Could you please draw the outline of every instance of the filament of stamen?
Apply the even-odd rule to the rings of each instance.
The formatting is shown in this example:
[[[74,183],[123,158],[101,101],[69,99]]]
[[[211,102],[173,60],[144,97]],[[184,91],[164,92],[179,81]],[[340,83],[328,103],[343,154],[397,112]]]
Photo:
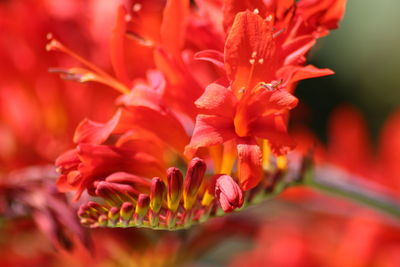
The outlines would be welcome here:
[[[59,51],[67,54],[74,58],[78,61],[98,74],[108,81],[108,83],[111,87],[124,94],[128,94],[130,91],[127,87],[118,81],[110,75],[79,55],[75,53],[60,42],[58,40],[54,39],[51,33],[50,33],[46,35],[50,42],[46,45],[46,50],[49,51]]]

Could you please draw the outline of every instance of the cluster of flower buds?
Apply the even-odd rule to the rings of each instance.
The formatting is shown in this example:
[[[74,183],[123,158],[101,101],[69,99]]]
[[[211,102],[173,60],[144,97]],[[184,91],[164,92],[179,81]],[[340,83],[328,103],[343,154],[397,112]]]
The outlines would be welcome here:
[[[90,202],[81,206],[78,214],[81,219],[82,224],[94,227],[100,226],[117,227],[147,227],[155,229],[175,229],[187,227],[194,223],[202,221],[217,213],[219,206],[224,212],[229,212],[236,208],[240,208],[243,203],[243,195],[242,191],[235,181],[229,175],[217,175],[209,179],[205,179],[206,164],[200,158],[193,158],[189,164],[185,179],[178,168],[172,167],[167,170],[166,181],[162,181],[159,177],[155,177],[151,180],[125,173],[116,173],[105,180],[95,183],[95,195],[105,200],[104,205],[96,202]]]
[[[219,216],[241,208],[245,205],[253,204],[269,196],[273,196],[280,192],[287,186],[299,179],[302,171],[297,169],[289,173],[280,169],[278,161],[276,161],[273,168],[264,172],[265,181],[270,181],[248,191],[242,190],[234,178],[225,174],[218,174],[207,178],[205,162],[199,158],[194,158],[189,162],[185,179],[178,168],[172,167],[167,170],[166,181],[156,176],[151,180],[126,173],[115,173],[104,180],[95,183],[95,195],[105,201],[101,204],[91,201],[82,205],[78,212],[82,224],[91,227],[141,227],[166,230],[173,230],[187,228],[194,224],[202,222],[212,217]],[[297,177],[289,177],[295,173]],[[284,186],[277,186],[278,182]]]

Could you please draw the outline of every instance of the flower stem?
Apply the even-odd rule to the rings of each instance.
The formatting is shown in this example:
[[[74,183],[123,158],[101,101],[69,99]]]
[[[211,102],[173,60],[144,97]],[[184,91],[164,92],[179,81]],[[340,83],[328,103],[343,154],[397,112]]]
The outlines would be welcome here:
[[[308,186],[327,193],[334,196],[339,196],[358,203],[387,215],[400,219],[400,201],[390,196],[390,194],[383,189],[374,184],[372,184],[359,177],[349,174],[335,168],[326,166],[319,166],[321,167],[316,167],[312,170],[307,170],[301,184]]]

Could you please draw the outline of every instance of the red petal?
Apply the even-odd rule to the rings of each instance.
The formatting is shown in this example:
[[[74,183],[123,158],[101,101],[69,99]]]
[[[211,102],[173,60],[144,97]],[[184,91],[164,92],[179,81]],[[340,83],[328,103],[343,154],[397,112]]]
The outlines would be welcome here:
[[[194,104],[195,100],[199,98],[204,89],[198,84],[191,74],[188,69],[183,69],[181,64],[177,64],[176,58],[171,58],[164,49],[159,48],[154,50],[154,59],[156,66],[165,76],[168,82],[168,87],[165,91],[164,98],[171,107],[178,110],[194,120],[197,114],[197,109]],[[190,87],[187,87],[189,83]]]
[[[234,121],[236,131],[239,136],[248,136],[251,127],[251,123],[257,120],[261,117],[279,113],[281,114],[293,108],[297,105],[298,101],[296,97],[284,90],[276,89],[272,91],[260,84],[253,92],[248,94],[243,97],[238,106]]]
[[[382,177],[386,177],[387,178],[381,181],[395,190],[396,190],[398,196],[400,192],[400,181],[399,177],[400,173],[400,132],[400,113],[398,109],[397,111],[390,115],[389,119],[386,121],[382,131],[381,132],[379,140],[379,159],[381,166]]]
[[[321,19],[321,23],[327,27],[329,29],[334,29],[338,28],[338,24],[339,22],[343,17],[345,11],[346,5],[346,1],[348,0],[334,0],[327,11]]]
[[[238,163],[238,176],[241,186],[245,191],[257,186],[260,181],[262,177],[261,162],[262,158],[262,154],[260,148],[257,143],[255,139],[247,137],[248,138],[238,138],[237,141]]]
[[[123,109],[120,122],[116,130],[116,132],[122,133],[139,128],[141,128],[152,133],[165,143],[180,153],[182,153],[186,144],[189,142],[189,138],[182,125],[172,113],[167,111],[162,112],[143,106],[134,106],[127,109]]]
[[[284,65],[288,65],[296,63],[300,59],[304,58],[304,57],[314,45],[315,45],[316,41],[315,37],[311,35],[307,35],[305,36],[297,37],[297,38],[290,40],[290,42],[285,43],[283,47],[283,52],[286,56],[285,60],[284,61]]]
[[[228,32],[234,20],[237,13],[248,10],[253,11],[257,8],[259,12],[263,17],[266,13],[266,9],[265,5],[262,0],[225,0],[223,4],[223,12],[224,18],[223,23],[224,29],[226,33]]]
[[[231,90],[222,85],[216,83],[212,83],[206,87],[205,91],[201,97],[197,101],[196,99],[195,105],[199,108],[210,114],[218,115],[226,117],[233,117],[235,110],[235,106],[237,101]]]
[[[368,135],[368,129],[365,121],[361,113],[356,109],[349,107],[342,107],[335,110],[330,119],[328,131],[329,145],[329,156],[331,161],[351,171],[361,175],[365,175],[369,178],[372,173],[372,168],[373,162],[371,158],[372,154],[372,150],[370,137]]]
[[[202,50],[204,51],[197,52],[194,56],[195,59],[197,60],[201,60],[208,61],[214,64],[218,67],[224,69],[224,55],[220,51],[214,50]]]
[[[124,45],[126,30],[126,24],[125,17],[127,13],[124,7],[120,6],[117,12],[116,21],[111,38],[110,47],[110,57],[111,61],[116,77],[125,84],[129,86],[130,80],[125,66]]]
[[[295,4],[295,1],[293,0],[281,0],[275,1],[277,0],[264,0],[266,7],[267,5],[268,10],[274,12],[277,19],[282,20],[287,13],[290,8]]]
[[[161,162],[164,160],[164,153],[167,149],[167,146],[154,134],[148,131],[141,129],[137,129],[127,132],[118,138],[118,140],[115,145],[122,148],[129,149],[136,151],[141,151],[153,156]]]
[[[169,109],[162,105],[160,92],[163,90],[156,90],[140,83],[132,90],[130,94],[122,97],[120,101],[127,105],[128,109],[122,109],[122,113],[120,122],[115,132],[123,133],[132,130],[142,129],[152,133],[165,143],[175,149],[177,152],[182,153],[185,146],[189,141],[189,139],[181,123]]]
[[[312,65],[306,65],[308,66],[298,68],[298,69],[294,74],[291,80],[291,82],[296,82],[301,80],[319,77],[335,74],[334,73],[332,70],[326,68],[322,69],[320,69]]]
[[[342,18],[345,12],[346,0],[321,0],[317,1],[313,0],[303,0],[298,2],[298,8],[299,12],[304,20],[308,23],[314,24],[316,26],[314,27],[323,26],[329,29],[334,29],[338,27],[338,23]]]
[[[282,116],[267,116],[261,118],[257,120],[250,126],[251,130],[250,131],[251,135],[259,137],[268,140],[272,150],[274,154],[279,155],[285,154],[295,147],[295,143],[293,139],[288,135],[285,121]]]
[[[189,158],[193,156],[197,149],[201,147],[205,147],[223,143],[236,137],[233,126],[232,119],[211,115],[197,115],[196,122],[193,134],[189,145],[185,149],[185,155],[189,157]]]
[[[58,170],[62,173],[67,172],[76,168],[80,162],[76,149],[72,149],[67,151],[62,154],[56,159],[55,164],[60,170]]]
[[[99,123],[86,119],[81,122],[78,126],[75,132],[73,140],[76,143],[83,143],[100,144],[107,140],[111,133],[113,132],[119,121],[121,113],[119,110],[108,122],[104,123]]]
[[[291,66],[285,67],[284,67],[279,70],[277,75],[287,81],[287,83],[293,83],[297,82],[301,80],[331,75],[335,73],[331,70],[326,68],[322,69],[320,69],[312,65],[306,65],[308,66],[296,67]]]
[[[57,180],[56,182],[56,186],[59,191],[62,192],[68,192],[76,190],[77,188],[69,183],[68,179],[68,175],[60,175]]]
[[[260,81],[272,81],[275,75],[274,65],[270,57],[273,52],[273,42],[271,26],[264,21],[260,16],[249,11],[245,11],[237,14],[234,22],[227,38],[225,45],[225,65],[227,74],[230,79],[234,81],[232,86],[236,96],[238,90],[243,87],[251,88]],[[261,59],[262,63],[258,64]]]
[[[82,192],[86,189],[91,189],[95,180],[103,179],[107,176],[115,172],[127,172],[146,177],[160,176],[161,177],[165,176],[165,166],[151,155],[143,152],[109,146],[88,144],[80,144],[77,149],[80,162],[75,171],[70,171],[68,174],[67,181],[76,191],[75,199],[79,198]],[[65,181],[65,177],[60,182],[62,185]]]
[[[127,94],[123,95],[117,99],[117,104],[122,104],[126,106],[141,106],[148,107],[154,110],[162,111],[163,109],[161,105],[161,96],[159,92],[150,87],[146,84],[138,84]]]
[[[161,27],[161,44],[167,51],[175,56],[179,56],[184,43],[184,37],[186,29],[187,20],[189,13],[189,0],[168,0],[165,7],[163,14],[163,19]]]

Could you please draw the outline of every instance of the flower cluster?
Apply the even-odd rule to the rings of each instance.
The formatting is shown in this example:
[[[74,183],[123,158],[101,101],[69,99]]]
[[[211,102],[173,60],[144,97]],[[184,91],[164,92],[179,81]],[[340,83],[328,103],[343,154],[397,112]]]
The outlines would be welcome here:
[[[108,122],[100,123],[86,119],[79,124],[74,135],[75,148],[61,155],[56,162],[60,175],[57,184],[61,191],[76,191],[75,200],[85,192],[102,200],[81,205],[79,213],[82,223],[93,227],[100,226],[118,227],[139,226],[161,229],[174,229],[187,227],[196,222],[237,209],[272,190],[276,180],[281,178],[287,169],[287,153],[296,146],[286,129],[290,111],[299,101],[293,94],[297,83],[301,80],[333,74],[330,69],[320,69],[306,63],[306,56],[317,40],[336,27],[344,12],[345,0],[283,0],[251,0],[197,1],[193,4],[187,0],[168,0],[164,6],[162,1],[140,1],[119,8],[111,39],[110,52],[114,76],[77,54],[51,35],[46,49],[68,53],[82,63],[83,67],[64,69],[56,68],[51,71],[62,73],[62,77],[81,82],[96,82],[109,86],[122,94],[116,99],[116,113]]]

